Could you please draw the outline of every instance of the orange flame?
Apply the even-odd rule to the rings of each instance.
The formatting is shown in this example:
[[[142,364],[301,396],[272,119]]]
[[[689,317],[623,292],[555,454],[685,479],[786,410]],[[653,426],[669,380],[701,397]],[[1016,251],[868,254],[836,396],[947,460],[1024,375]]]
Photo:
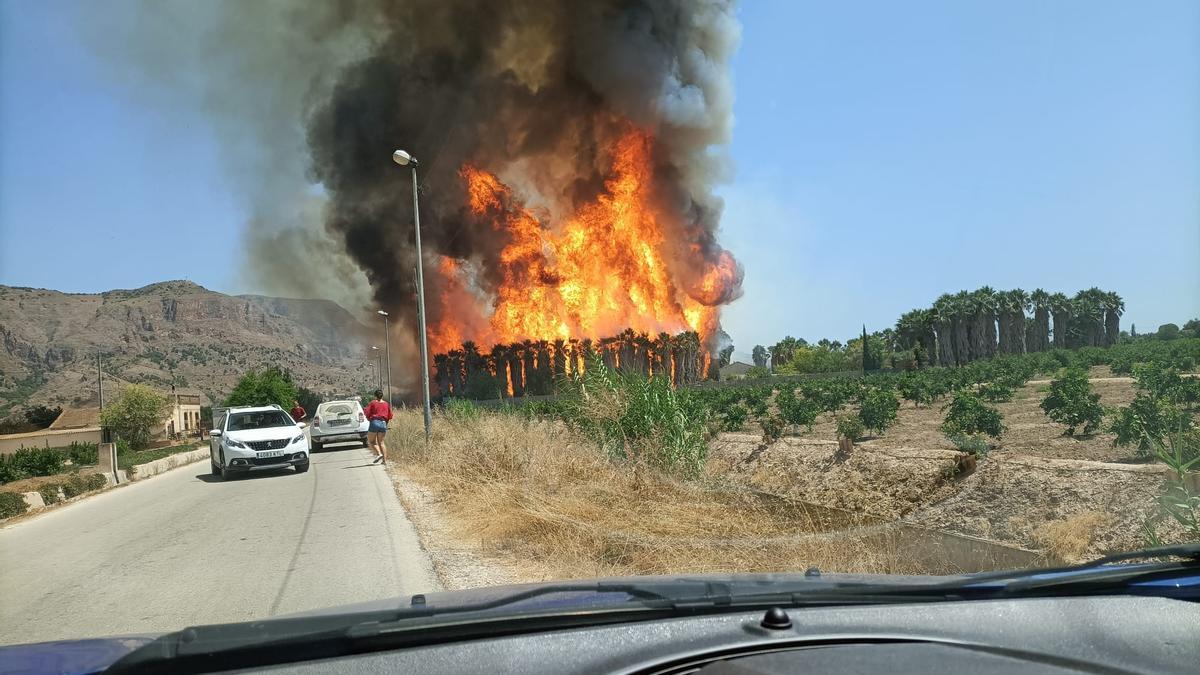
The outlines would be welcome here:
[[[442,257],[438,271],[444,278],[440,324],[429,329],[436,351],[456,348],[464,338],[483,344],[512,342],[525,339],[544,340],[610,336],[629,328],[639,333],[697,331],[704,338],[715,332],[718,318],[716,307],[736,280],[736,261],[724,251],[688,289],[671,274],[665,234],[651,199],[653,138],[639,131],[630,131],[612,148],[612,170],[603,192],[556,228],[550,228],[516,201],[511,189],[492,173],[467,164],[461,168],[472,212],[490,219],[492,227],[506,235],[507,242],[499,254],[501,282],[495,290],[490,317],[474,323],[457,310],[468,285],[459,261]]]

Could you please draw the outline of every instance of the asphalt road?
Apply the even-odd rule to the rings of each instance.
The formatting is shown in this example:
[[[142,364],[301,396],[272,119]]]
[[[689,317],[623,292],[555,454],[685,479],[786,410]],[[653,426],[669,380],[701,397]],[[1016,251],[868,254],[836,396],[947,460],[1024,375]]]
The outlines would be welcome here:
[[[254,475],[225,482],[210,476],[207,460],[113,490],[0,529],[0,644],[175,630],[188,625],[248,620],[336,605],[436,590],[436,577],[382,467],[369,464],[370,451],[356,446],[335,446],[313,456],[310,472],[298,475],[291,470]]]

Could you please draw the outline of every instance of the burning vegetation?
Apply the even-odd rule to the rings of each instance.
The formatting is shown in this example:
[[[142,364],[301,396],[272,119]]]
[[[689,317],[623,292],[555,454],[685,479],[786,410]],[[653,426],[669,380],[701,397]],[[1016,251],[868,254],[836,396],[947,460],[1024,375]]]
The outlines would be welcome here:
[[[598,340],[584,339],[526,341],[495,345],[488,354],[481,353],[475,342],[465,342],[462,347],[434,356],[435,381],[441,395],[477,399],[551,394],[555,383],[566,376],[578,376],[586,372],[589,363],[599,362],[609,369],[621,373],[665,378],[675,386],[693,383],[713,374],[714,358],[703,348],[699,334],[691,330],[672,336],[665,332],[653,337],[627,329],[619,335]]]
[[[310,112],[307,135],[313,177],[327,192],[324,230],[346,244],[345,253],[367,274],[376,302],[398,319],[396,331],[415,335],[411,199],[404,178],[388,165],[392,146],[402,146],[419,158],[428,330],[436,380],[442,394],[465,392],[479,375],[486,381],[476,387],[513,395],[544,391],[554,376],[582,368],[591,352],[622,370],[665,375],[680,383],[702,378],[719,329],[719,308],[740,295],[742,268],[716,240],[722,202],[713,194],[732,120],[728,63],[739,34],[730,3],[666,0],[548,3],[522,0],[488,3],[430,1],[402,8],[392,3],[351,2],[365,16],[383,17],[368,56],[341,69],[327,95]],[[499,345],[486,356],[474,345]]]

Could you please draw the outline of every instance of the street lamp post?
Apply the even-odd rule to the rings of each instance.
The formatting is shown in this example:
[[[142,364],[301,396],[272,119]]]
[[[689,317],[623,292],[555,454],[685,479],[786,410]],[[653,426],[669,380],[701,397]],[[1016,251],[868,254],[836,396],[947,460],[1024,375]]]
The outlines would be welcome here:
[[[376,313],[383,317],[385,330],[384,332],[385,342],[385,349],[386,377],[384,381],[386,388],[386,399],[389,405],[391,405],[392,399],[391,377],[390,354],[390,338],[388,326],[389,313],[379,309]]]
[[[423,264],[421,246],[418,197],[417,160],[404,150],[398,149],[393,152],[393,160],[400,166],[411,166],[414,216],[414,229],[417,269],[416,268],[419,334],[420,338],[420,368],[422,379],[425,433],[427,445],[430,440],[432,419],[431,414],[429,379],[429,367],[425,310],[423,286]]]

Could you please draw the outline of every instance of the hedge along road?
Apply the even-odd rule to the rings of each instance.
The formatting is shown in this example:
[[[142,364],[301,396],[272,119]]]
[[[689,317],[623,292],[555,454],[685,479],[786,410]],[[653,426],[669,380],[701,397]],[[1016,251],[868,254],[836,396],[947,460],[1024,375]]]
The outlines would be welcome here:
[[[243,621],[348,603],[437,590],[437,580],[383,468],[370,464],[371,453],[364,448],[335,446],[312,456],[312,469],[301,475],[288,470],[223,481],[209,475],[209,462],[199,462],[0,528],[0,644],[176,630],[194,624]]]

